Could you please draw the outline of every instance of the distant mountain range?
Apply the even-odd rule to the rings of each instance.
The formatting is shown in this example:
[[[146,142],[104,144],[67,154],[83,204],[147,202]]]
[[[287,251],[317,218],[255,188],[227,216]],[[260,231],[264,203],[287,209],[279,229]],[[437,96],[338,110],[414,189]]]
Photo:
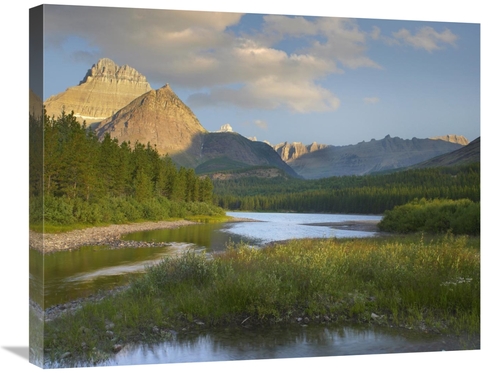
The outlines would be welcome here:
[[[313,151],[305,152],[296,157],[285,158],[287,164],[303,177],[309,179],[314,179],[334,176],[363,175],[383,171],[398,169],[419,163],[439,155],[445,154],[460,149],[463,145],[453,142],[437,139],[417,139],[405,140],[398,137],[387,136],[380,140],[371,139],[368,143],[364,141],[354,145],[340,146],[316,146]],[[298,149],[302,148],[299,144]]]
[[[432,139],[417,139],[405,140],[387,135],[384,139],[344,146],[334,146],[322,144],[283,143],[273,146],[263,142],[250,140],[232,131],[229,125],[216,132],[210,132],[205,129],[188,106],[181,101],[168,84],[157,90],[152,89],[144,76],[130,66],[119,66],[105,57],[90,68],[80,84],[47,99],[44,104],[49,116],[59,116],[63,110],[67,113],[73,111],[78,120],[87,124],[102,139],[107,132],[120,142],[130,142],[133,147],[136,141],[154,146],[161,155],[169,155],[178,165],[195,168],[197,173],[213,174],[228,173],[236,170],[277,168],[291,177],[316,178],[346,175],[359,175],[411,166],[462,149],[469,142],[462,136],[451,135]],[[40,112],[40,106],[30,90],[30,112]],[[275,177],[277,173],[265,171],[252,173],[261,177]]]

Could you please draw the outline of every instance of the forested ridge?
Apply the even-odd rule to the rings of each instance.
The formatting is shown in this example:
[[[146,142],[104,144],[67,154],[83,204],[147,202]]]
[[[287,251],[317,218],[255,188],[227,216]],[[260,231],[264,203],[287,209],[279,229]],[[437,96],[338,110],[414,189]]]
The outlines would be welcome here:
[[[416,199],[468,199],[474,202],[480,202],[480,164],[476,163],[463,166],[408,170],[380,175],[351,176],[333,177],[315,180],[292,179],[285,176],[271,179],[262,179],[251,177],[228,180],[214,180],[214,199],[221,208],[232,210],[317,212],[381,214],[388,210]]]
[[[30,116],[30,222],[45,221],[63,224],[82,222],[88,223],[105,222],[111,223],[185,216],[203,214],[222,214],[221,210],[212,205],[212,194],[213,186],[210,178],[198,177],[192,169],[182,167],[178,168],[169,157],[161,157],[155,148],[147,144],[120,143],[108,135],[100,142],[94,133],[78,122],[72,113],[68,114],[63,112],[58,118],[51,117],[37,118]]]

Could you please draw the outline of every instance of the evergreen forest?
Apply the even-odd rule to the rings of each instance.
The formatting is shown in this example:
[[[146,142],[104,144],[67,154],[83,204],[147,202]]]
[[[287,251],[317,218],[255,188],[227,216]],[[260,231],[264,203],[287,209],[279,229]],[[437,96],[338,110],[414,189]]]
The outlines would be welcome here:
[[[256,177],[244,177],[227,180],[214,180],[214,200],[222,209],[249,211],[283,211],[339,213],[380,214],[397,206],[406,204],[416,199],[446,199],[453,200],[466,199],[477,203],[480,199],[480,165],[477,163],[451,167],[415,169],[401,171],[388,174],[332,177],[314,180],[305,180],[289,178],[285,175],[271,179],[260,179]]]
[[[182,167],[178,168],[168,156],[162,158],[155,148],[148,144],[134,143],[119,143],[107,134],[100,142],[94,132],[78,122],[73,113],[67,114],[63,112],[58,118],[51,117],[37,118],[30,115],[30,223],[35,224],[43,222],[51,224],[100,223],[120,223],[145,220],[155,220],[198,215],[224,215],[223,211],[212,204],[212,181],[207,177],[198,177],[192,169]]]

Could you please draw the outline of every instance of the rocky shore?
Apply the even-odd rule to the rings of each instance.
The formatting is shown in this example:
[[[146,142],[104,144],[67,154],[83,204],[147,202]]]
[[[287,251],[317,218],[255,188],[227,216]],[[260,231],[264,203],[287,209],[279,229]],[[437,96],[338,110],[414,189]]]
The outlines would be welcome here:
[[[99,245],[104,245],[110,248],[141,247],[163,247],[171,244],[167,242],[154,242],[130,241],[122,240],[121,237],[125,234],[141,231],[164,229],[173,229],[188,225],[197,224],[201,223],[185,220],[178,220],[174,221],[144,222],[139,223],[117,224],[101,227],[95,227],[80,229],[62,233],[44,234],[29,230],[29,244],[30,248],[46,253],[65,250],[72,250],[77,249],[82,246]],[[252,219],[228,217],[228,222],[247,221],[257,221]]]
[[[172,221],[147,222],[113,225],[102,227],[94,227],[62,233],[50,234],[43,234],[29,230],[29,242],[30,248],[35,249],[44,253],[48,253],[56,251],[77,249],[82,246],[93,245],[105,245],[114,248],[126,247],[163,246],[169,245],[169,243],[159,242],[153,243],[121,240],[121,236],[125,234],[140,231],[162,229],[172,229],[187,225],[199,224],[195,222],[184,220]]]

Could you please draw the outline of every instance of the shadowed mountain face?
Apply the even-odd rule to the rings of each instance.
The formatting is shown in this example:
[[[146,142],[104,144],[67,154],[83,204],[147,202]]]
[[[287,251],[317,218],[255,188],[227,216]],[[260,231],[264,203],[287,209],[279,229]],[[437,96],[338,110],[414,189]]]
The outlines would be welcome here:
[[[108,133],[120,143],[125,142],[130,142],[132,146],[137,142],[155,147],[160,155],[169,155],[178,165],[195,168],[200,173],[208,173],[246,168],[253,166],[270,166],[280,168],[291,176],[299,177],[279,156],[270,146],[264,143],[251,141],[236,133],[230,132],[208,133],[200,123],[194,114],[178,97],[169,86],[169,84],[157,90],[151,90],[133,101],[114,115],[101,122],[95,129],[97,135],[100,140]]]
[[[366,142],[362,142],[355,145],[341,146],[330,146],[301,156],[287,163],[300,175],[307,179],[314,179],[334,176],[359,175],[405,167],[416,164],[437,156],[462,148],[462,145],[442,140],[420,139],[404,140],[398,137],[387,136],[383,139]]]
[[[48,116],[53,116],[58,117],[63,110],[67,113],[73,111],[76,118],[82,123],[86,121],[87,126],[93,126],[93,124],[99,122],[112,115],[139,96],[151,90],[151,88],[145,77],[130,66],[118,66],[111,60],[107,58],[103,58],[90,68],[87,73],[78,86],[70,87],[66,91],[50,97],[44,102]]]
[[[234,132],[220,132],[216,133],[207,133],[203,138],[203,145],[200,154],[200,164],[195,170],[200,173],[212,173],[218,171],[229,171],[244,168],[251,166],[269,166],[278,168],[282,170],[292,177],[299,177],[292,168],[285,163],[274,149],[269,145],[263,142],[255,141],[250,140]]]
[[[410,168],[413,168],[442,167],[451,166],[463,165],[471,163],[476,163],[480,162],[480,137],[471,142],[467,145],[459,149],[446,154],[441,155],[415,165]]]

